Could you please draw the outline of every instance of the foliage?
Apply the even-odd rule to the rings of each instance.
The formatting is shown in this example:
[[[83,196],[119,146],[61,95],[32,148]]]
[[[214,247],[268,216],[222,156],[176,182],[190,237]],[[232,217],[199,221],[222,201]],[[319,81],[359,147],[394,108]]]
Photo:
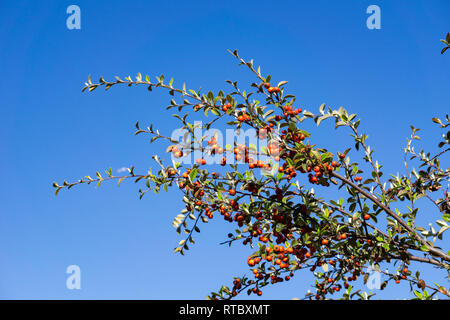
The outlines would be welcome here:
[[[446,38],[445,40],[441,39],[441,43],[442,41],[446,46],[442,49],[441,54],[444,54],[445,51],[450,48],[450,33],[447,33]]]
[[[224,286],[209,295],[207,299],[229,299],[243,292],[260,295],[264,286],[290,280],[299,270],[308,270],[315,275],[315,293],[307,294],[305,298],[323,299],[342,290],[342,299],[367,299],[372,296],[353,289],[352,283],[360,279],[367,283],[369,276],[368,268],[372,267],[385,274],[386,280],[381,285],[382,290],[391,282],[408,281],[416,299],[430,299],[440,294],[450,296],[445,287],[422,279],[419,271],[413,273],[407,268],[412,261],[429,264],[448,273],[450,269],[450,255],[437,245],[436,240],[442,240],[450,225],[450,199],[448,189],[443,186],[449,179],[449,169],[441,168],[440,159],[450,148],[449,117],[432,119],[444,132],[442,141],[438,145],[441,151],[435,155],[423,150],[416,152],[412,142],[419,140],[418,129],[413,127],[404,150],[405,173],[384,178],[382,167],[373,157],[374,150],[367,144],[368,135],[360,131],[360,119],[343,108],[335,109],[322,104],[317,113],[294,107],[297,98],[286,91],[287,80],[273,86],[271,76],[263,76],[259,67],[255,69],[253,61],[244,61],[235,49],[231,54],[256,76],[256,82],[251,83],[251,92],[242,91],[236,82],[226,81],[232,87],[229,93],[223,92],[202,94],[200,90],[188,90],[184,83],[181,89],[173,87],[173,79],[166,83],[163,74],[153,82],[139,73],[135,79],[116,77],[114,81],[106,81],[102,76],[96,84],[89,78],[83,90],[93,91],[99,87],[110,88],[117,85],[142,85],[151,91],[155,88],[166,88],[173,97],[168,108],[178,111],[175,115],[185,133],[181,142],[162,134],[151,125],[145,128],[136,123],[136,134],[149,134],[152,142],[156,140],[166,140],[168,144],[167,152],[176,160],[167,165],[157,156],[153,156],[159,167],[157,173],[135,173],[135,168],[130,166],[128,175],[116,176],[109,168],[104,176],[99,171],[94,178],[87,176],[73,183],[53,184],[57,193],[62,189],[85,183],[95,183],[99,185],[104,181],[131,179],[144,185],[139,191],[141,199],[150,189],[156,193],[174,186],[182,191],[185,207],[172,223],[178,234],[186,234],[175,249],[176,253],[184,254],[194,242],[194,235],[200,231],[200,225],[218,216],[236,225],[236,229],[224,243],[231,245],[238,241],[256,250],[246,259],[254,274],[235,278],[232,287]],[[333,153],[319,146],[302,126],[303,121],[313,121],[318,127],[324,120],[334,120],[336,128],[347,128],[353,141],[348,149]],[[199,129],[210,129],[213,124],[220,121],[237,130],[253,127],[259,139],[271,141],[266,149],[245,144],[220,145],[216,137],[199,137],[194,133]],[[427,227],[418,225],[416,216],[430,213],[421,211],[417,205],[420,198],[431,200],[440,218]],[[205,155],[192,164],[184,164],[180,161],[198,150]],[[211,120],[208,122],[190,122],[189,113],[181,113],[191,107],[197,117]],[[330,187],[346,195],[339,199],[328,199]],[[381,263],[394,264],[397,272],[381,271]],[[216,164],[206,165],[206,156],[218,156],[222,159]],[[261,155],[265,155],[271,160],[265,162],[254,160]],[[300,178],[296,180],[297,174],[304,174],[308,179]],[[409,169],[412,161],[418,168]]]

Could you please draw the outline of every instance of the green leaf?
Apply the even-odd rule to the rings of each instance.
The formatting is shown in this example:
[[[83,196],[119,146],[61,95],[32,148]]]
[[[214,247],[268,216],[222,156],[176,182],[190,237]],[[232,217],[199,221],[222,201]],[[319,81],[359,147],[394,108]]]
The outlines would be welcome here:
[[[442,125],[442,121],[438,118],[432,118],[432,121],[438,124]]]
[[[322,114],[324,114],[324,110],[326,105],[325,104],[324,102],[319,108],[319,112]]]
[[[414,291],[415,296],[419,298],[420,299],[422,299],[422,295],[419,291],[415,290]]]
[[[314,117],[314,114],[310,112],[305,110],[303,113],[303,115],[307,117],[312,118]]]
[[[189,175],[191,181],[193,181],[196,177],[198,172],[196,168],[193,168],[190,173],[190,177]]]

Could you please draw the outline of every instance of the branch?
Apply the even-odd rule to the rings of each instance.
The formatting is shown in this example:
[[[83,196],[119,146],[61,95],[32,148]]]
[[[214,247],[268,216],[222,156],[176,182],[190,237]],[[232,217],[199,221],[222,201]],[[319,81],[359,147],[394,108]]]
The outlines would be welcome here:
[[[331,175],[356,189],[357,190],[381,208],[389,215],[397,221],[401,225],[413,235],[424,245],[429,249],[430,253],[443,259],[450,262],[450,256],[439,250],[433,247],[429,247],[429,245],[426,240],[422,238],[404,221],[395,213],[385,205],[381,203],[381,201],[365,190],[361,188],[351,181],[333,171],[332,170]]]

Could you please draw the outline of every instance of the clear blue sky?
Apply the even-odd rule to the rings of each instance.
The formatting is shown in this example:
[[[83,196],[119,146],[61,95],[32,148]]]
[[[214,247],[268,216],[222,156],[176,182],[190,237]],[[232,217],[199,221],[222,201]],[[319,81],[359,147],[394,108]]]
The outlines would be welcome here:
[[[429,119],[449,112],[450,55],[440,56],[441,40],[450,29],[450,1],[352,1],[116,1],[2,1],[0,5],[1,134],[0,231],[0,299],[201,299],[224,283],[230,284],[233,276],[247,272],[246,257],[251,251],[241,245],[230,248],[218,245],[225,237],[231,226],[217,219],[205,227],[187,256],[174,255],[173,250],[179,239],[170,223],[183,207],[178,191],[138,198],[136,185],[129,183],[77,187],[56,197],[51,182],[72,181],[110,167],[115,169],[134,164],[138,170],[145,170],[152,164],[151,155],[165,152],[164,144],[149,145],[147,137],[133,135],[136,121],[157,123],[162,132],[171,132],[177,123],[165,109],[170,99],[165,91],[149,93],[143,88],[114,88],[107,92],[81,93],[82,85],[90,73],[93,78],[134,75],[139,72],[153,76],[163,73],[180,85],[185,80],[190,87],[216,91],[226,86],[225,79],[244,81],[254,80],[225,50],[237,48],[243,57],[251,58],[276,80],[289,80],[288,89],[296,94],[302,106],[314,112],[322,102],[337,107],[342,105],[362,118],[361,127],[370,135],[369,144],[375,148],[375,158],[384,164],[386,173],[402,170],[402,150],[411,123],[422,129],[423,143],[435,151],[439,132]],[[288,299],[302,296],[309,287],[309,276],[298,274],[292,282],[277,285],[265,291],[263,297],[269,299]],[[335,134],[330,125],[320,130],[312,129],[316,142],[338,152],[345,146],[346,132]],[[66,267],[73,264],[81,266],[82,290],[66,290]],[[382,30],[368,30],[366,8],[373,3],[381,7]],[[66,8],[75,3],[81,8],[81,30],[68,30]],[[397,298],[407,294],[407,285],[400,285],[382,293],[378,297]],[[434,211],[424,219],[439,218]]]

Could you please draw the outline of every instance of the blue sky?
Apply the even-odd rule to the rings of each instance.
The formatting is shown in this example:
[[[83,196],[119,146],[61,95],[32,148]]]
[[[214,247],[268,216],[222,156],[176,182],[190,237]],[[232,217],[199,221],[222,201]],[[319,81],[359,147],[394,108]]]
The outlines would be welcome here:
[[[435,151],[440,132],[429,119],[449,112],[450,56],[440,56],[442,45],[439,41],[450,29],[450,1],[352,1],[188,1],[135,1],[131,2],[91,1],[2,1],[0,5],[0,93],[2,98],[0,210],[0,299],[201,299],[224,283],[230,284],[233,276],[247,272],[246,257],[251,251],[243,246],[227,247],[218,245],[229,231],[230,225],[218,220],[203,228],[197,243],[184,258],[174,254],[173,249],[180,239],[171,226],[172,219],[183,208],[179,191],[146,196],[139,201],[135,183],[77,187],[56,197],[51,182],[72,181],[110,167],[114,169],[132,165],[144,171],[152,164],[151,155],[165,153],[165,144],[150,144],[145,136],[134,136],[134,125],[138,119],[143,124],[156,123],[162,132],[170,133],[177,123],[165,109],[170,99],[164,91],[149,92],[143,88],[114,88],[107,92],[80,93],[89,73],[93,78],[134,75],[139,72],[153,76],[163,73],[179,86],[185,81],[189,87],[216,91],[226,87],[225,80],[230,79],[245,83],[254,79],[226,50],[237,48],[244,58],[251,58],[276,80],[289,80],[288,87],[302,107],[315,111],[322,102],[335,107],[343,106],[362,119],[361,128],[370,135],[369,144],[376,150],[374,155],[385,167],[386,174],[402,170],[402,150],[411,124],[421,128],[422,143]],[[302,296],[309,287],[307,274],[298,274],[293,281],[274,286],[263,293],[266,299],[288,299]],[[343,149],[348,140],[346,131],[335,133],[330,125],[319,130],[311,127],[316,142],[335,152]],[[65,268],[73,264],[81,267],[81,290],[67,290]],[[381,30],[368,30],[366,9],[371,3],[381,7]],[[73,3],[81,8],[81,30],[68,30],[66,8]],[[379,297],[396,298],[406,294],[407,285],[399,285],[394,289],[379,293]],[[424,219],[439,218],[433,211]],[[426,274],[436,276],[432,269],[425,269]]]

